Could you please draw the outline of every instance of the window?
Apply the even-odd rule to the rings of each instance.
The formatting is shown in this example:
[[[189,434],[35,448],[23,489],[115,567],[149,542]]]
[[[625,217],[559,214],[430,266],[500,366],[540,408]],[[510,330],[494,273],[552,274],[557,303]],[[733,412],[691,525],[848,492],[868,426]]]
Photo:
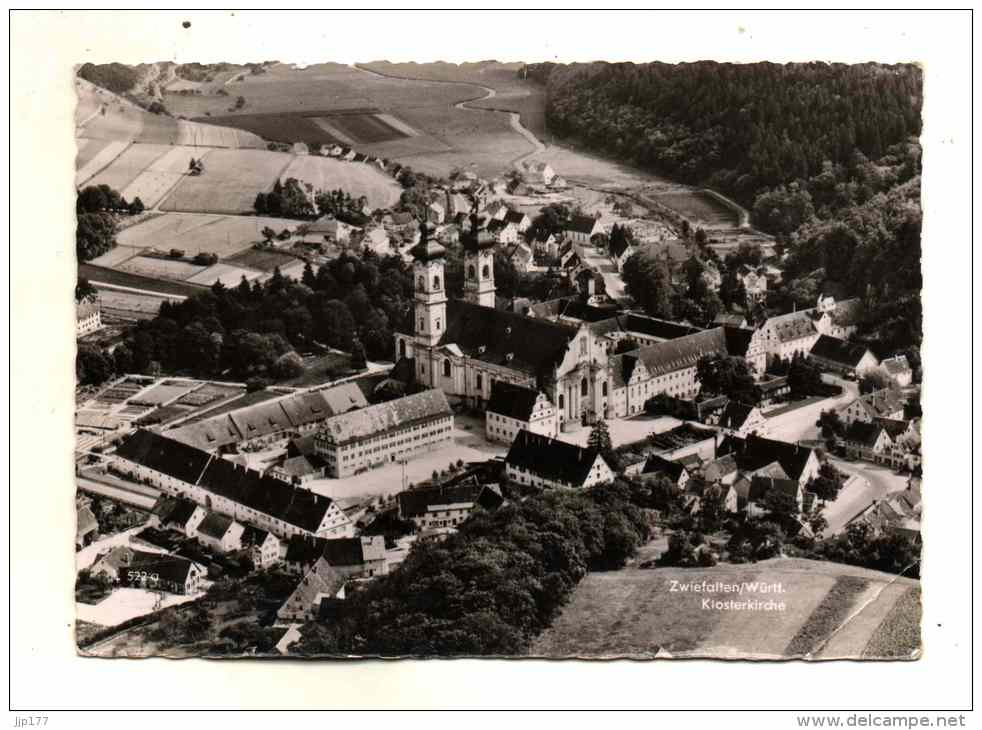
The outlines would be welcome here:
[[[435,276],[433,280],[433,288],[436,290],[440,290],[441,286],[440,276]]]
[[[418,330],[423,332],[424,328],[424,319],[420,317],[419,321]]]
[[[435,331],[440,331],[441,329],[441,320],[438,316],[435,321]]]
[[[478,390],[483,390],[483,377],[481,373],[477,373],[475,376],[475,385]]]
[[[425,280],[423,276],[419,276],[417,282],[417,286],[418,290],[422,291],[425,290]]]
[[[558,401],[559,406],[560,410],[564,408],[564,395],[560,393]]]
[[[587,340],[585,337],[580,340],[580,355],[587,355]]]
[[[602,394],[605,398],[608,394],[608,384],[605,380],[602,384]]]
[[[581,379],[581,396],[587,396],[589,388],[588,382],[586,378]]]
[[[443,373],[444,377],[450,377],[452,373],[451,364],[450,359],[445,359],[443,365]]]
[[[476,277],[476,268],[472,265],[471,264],[468,268],[467,277],[469,279],[475,279]]]
[[[484,265],[482,269],[482,276],[484,279],[488,279],[491,277],[490,268],[488,265]]]

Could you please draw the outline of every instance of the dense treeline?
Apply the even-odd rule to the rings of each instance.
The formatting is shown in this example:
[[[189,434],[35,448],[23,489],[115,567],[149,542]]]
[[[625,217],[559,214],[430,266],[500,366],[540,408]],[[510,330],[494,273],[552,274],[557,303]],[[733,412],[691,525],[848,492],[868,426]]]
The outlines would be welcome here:
[[[139,80],[139,74],[135,69],[120,63],[97,64],[85,63],[78,70],[78,76],[90,82],[117,94],[121,94],[132,90]]]
[[[409,655],[511,655],[524,653],[533,637],[547,627],[587,570],[619,568],[649,536],[646,514],[633,504],[630,487],[619,481],[580,492],[557,490],[504,506],[493,513],[477,511],[443,542],[418,542],[398,570],[376,580],[337,606],[337,617],[326,623],[307,624],[297,651],[307,654]]]
[[[552,130],[684,182],[715,186],[736,196],[749,206],[761,190],[821,174],[825,163],[850,164],[856,151],[874,160],[920,133],[921,71],[915,65],[769,64],[738,65],[703,62],[684,64],[540,64],[529,67],[529,74],[548,85],[548,123]]]
[[[86,186],[78,192],[76,203],[76,251],[79,262],[88,261],[106,253],[116,245],[117,219],[120,215],[136,215],[144,211],[144,204],[138,196],[129,202],[117,191],[106,185]]]

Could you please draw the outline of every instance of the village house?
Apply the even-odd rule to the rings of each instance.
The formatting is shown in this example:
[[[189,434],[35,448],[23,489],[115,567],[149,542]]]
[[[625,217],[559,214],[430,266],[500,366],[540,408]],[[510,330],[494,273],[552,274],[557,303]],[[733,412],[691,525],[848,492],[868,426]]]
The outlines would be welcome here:
[[[777,478],[758,475],[754,475],[751,479],[746,504],[746,513],[748,517],[759,517],[767,513],[766,505],[769,495],[775,491],[781,492],[792,498],[797,508],[797,512],[801,512],[803,505],[804,491],[802,486],[798,480],[787,478]]]
[[[304,622],[315,619],[319,614],[321,602],[325,599],[343,599],[345,595],[345,587],[346,579],[322,557],[314,565],[304,576],[294,591],[277,612],[277,617],[282,621],[291,621]]]
[[[843,436],[843,445],[849,458],[860,459],[871,462],[878,462],[880,458],[892,445],[892,440],[886,430],[875,422],[868,422],[857,420],[849,424]]]
[[[808,360],[822,368],[833,372],[861,377],[878,368],[879,362],[873,353],[863,345],[853,343],[826,335],[819,335],[808,354]]]
[[[552,167],[547,163],[539,161],[524,161],[522,165],[523,174],[528,182],[538,185],[550,186],[555,181],[556,173]]]
[[[748,303],[753,303],[762,301],[766,298],[768,281],[762,269],[756,269],[743,265],[737,270],[737,276],[743,285],[747,297]]]
[[[102,328],[101,315],[101,307],[98,301],[93,301],[89,299],[84,299],[76,304],[76,337],[83,337]]]
[[[530,217],[526,214],[515,210],[510,209],[505,213],[504,222],[514,225],[519,233],[524,234],[529,228],[532,222]]]
[[[522,273],[528,273],[532,267],[534,256],[532,249],[525,242],[519,241],[508,250],[505,258],[511,261],[516,271]]]
[[[196,594],[207,572],[204,567],[188,559],[163,553],[138,551],[126,546],[117,546],[99,559],[91,569],[92,575],[102,575],[124,587],[139,588],[166,592],[182,595]]]
[[[581,447],[559,440],[522,430],[516,436],[505,460],[506,474],[510,480],[519,484],[548,488],[584,488],[613,480],[614,473],[601,454],[593,449]]]
[[[898,420],[903,420],[904,414],[904,401],[902,395],[890,388],[886,388],[863,395],[849,403],[838,411],[841,420],[847,425],[856,420],[860,420],[870,423],[879,418]]]
[[[689,480],[691,475],[689,471],[683,463],[679,461],[673,461],[658,455],[654,454],[648,456],[643,468],[642,473],[646,475],[661,475],[667,478],[677,487],[681,490],[684,489]]]
[[[544,393],[533,388],[496,380],[493,384],[485,415],[486,425],[486,436],[489,441],[501,442],[510,445],[519,431],[524,429],[537,434],[554,437],[559,433],[558,415],[554,405]]]
[[[192,501],[162,494],[157,499],[153,507],[148,522],[148,526],[164,529],[176,529],[188,537],[194,537],[198,527],[207,515],[207,511]]]
[[[519,234],[517,225],[506,220],[491,220],[486,227],[487,233],[490,234],[497,243],[508,245],[517,243],[519,239]]]
[[[419,487],[401,492],[397,495],[398,513],[400,519],[413,521],[418,531],[449,528],[455,529],[478,507],[493,511],[504,502],[497,485],[483,484],[473,478],[458,484]]]
[[[99,524],[89,506],[78,506],[77,510],[76,533],[76,547],[80,549],[88,545],[98,537]]]
[[[691,513],[698,513],[702,508],[703,501],[706,491],[714,488],[720,490],[720,503],[723,510],[732,514],[739,512],[739,501],[737,492],[732,485],[720,482],[716,483],[710,482],[702,478],[694,478],[687,481],[682,493],[683,507]]]
[[[819,472],[820,464],[817,453],[812,448],[750,434],[745,438],[726,436],[718,446],[718,456],[732,455],[741,472],[763,476],[786,478],[795,480],[804,488]],[[781,468],[779,473],[774,469],[775,465]]]
[[[626,235],[617,238],[611,242],[608,248],[608,252],[609,256],[614,263],[618,272],[623,272],[626,261],[637,251],[633,245],[632,246]]]
[[[226,515],[214,512],[207,515],[198,526],[195,536],[202,545],[217,553],[223,554],[233,552],[241,549],[244,526]]]
[[[849,524],[867,524],[873,531],[874,535],[897,535],[918,542],[921,538],[921,499],[919,490],[909,488],[900,492],[894,493],[880,500],[876,500],[851,520]]]
[[[318,432],[315,441],[317,452],[326,462],[326,473],[333,477],[342,478],[369,469],[402,460],[449,445],[453,442],[453,414],[443,392],[436,388],[329,418]]]
[[[246,525],[241,538],[242,547],[248,551],[249,558],[256,569],[263,570],[278,563],[282,556],[282,543],[270,532]]]
[[[144,429],[139,429],[121,442],[113,456],[113,467],[124,475],[152,486],[170,495],[190,500],[207,510],[227,515],[237,521],[270,531],[282,540],[297,534],[340,537],[350,536],[353,526],[335,502],[329,498],[298,488],[204,451]]]
[[[717,424],[723,432],[744,438],[752,433],[764,435],[766,431],[766,419],[756,406],[736,402],[731,400],[727,404],[723,411]]]
[[[541,231],[534,237],[531,242],[533,248],[536,253],[553,258],[557,256],[559,246],[557,237],[552,233],[548,231]]]
[[[574,244],[585,245],[590,245],[592,237],[604,231],[598,219],[590,216],[574,214],[564,228],[565,237]]]
[[[357,537],[326,539],[297,536],[291,539],[287,545],[284,560],[284,565],[288,572],[302,575],[309,571],[319,560],[324,559],[338,573],[346,579],[369,578],[385,574],[389,571],[385,551],[385,538],[381,535]]]
[[[884,359],[881,363],[881,370],[882,374],[891,380],[899,387],[906,387],[911,384],[913,377],[913,372],[905,355],[899,355],[894,357]]]

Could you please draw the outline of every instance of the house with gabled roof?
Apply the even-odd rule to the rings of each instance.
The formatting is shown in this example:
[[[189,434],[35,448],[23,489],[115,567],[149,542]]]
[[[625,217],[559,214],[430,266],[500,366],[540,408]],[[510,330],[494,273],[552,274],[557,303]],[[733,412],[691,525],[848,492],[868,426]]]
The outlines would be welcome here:
[[[902,420],[904,415],[904,400],[901,394],[889,388],[884,388],[861,396],[840,409],[838,413],[842,421],[847,425],[856,420],[872,422],[877,418],[884,418],[898,420]]]
[[[282,542],[270,532],[245,524],[241,540],[243,549],[247,550],[254,568],[262,570],[280,562],[282,555]]]
[[[826,370],[843,374],[850,374],[860,377],[878,368],[879,362],[876,357],[869,348],[863,345],[836,338],[823,334],[818,337],[808,354],[808,360]]]
[[[400,519],[412,521],[420,531],[437,529],[444,530],[448,529],[455,530],[478,507],[488,510],[495,510],[505,502],[497,484],[486,484],[475,478],[469,478],[460,483],[422,486],[401,492],[397,495],[398,512]]]
[[[885,428],[875,421],[867,422],[860,420],[854,420],[847,428],[843,436],[843,445],[849,457],[874,462],[878,462],[880,458],[892,445],[893,441]]]
[[[314,565],[302,578],[294,591],[278,611],[277,616],[280,620],[305,622],[315,619],[319,614],[321,602],[326,599],[343,599],[345,595],[344,587],[347,580],[322,557]]]
[[[717,448],[717,456],[732,455],[741,471],[745,473],[757,473],[761,475],[773,477],[780,476],[771,466],[775,464],[780,467],[784,477],[797,481],[803,488],[812,479],[818,475],[820,464],[817,453],[809,447],[750,434],[746,437],[725,436]]]
[[[510,480],[519,484],[548,488],[584,488],[612,480],[615,473],[596,449],[584,448],[522,429],[516,436],[505,460],[506,474]]]
[[[201,544],[215,552],[222,554],[231,552],[241,549],[244,526],[228,516],[215,512],[211,512],[198,525],[195,536]]]
[[[758,517],[767,513],[766,505],[768,498],[772,492],[781,492],[790,497],[796,505],[799,514],[802,508],[804,491],[802,486],[797,480],[788,478],[779,478],[755,475],[751,479],[749,492],[746,504],[746,512],[749,517]]]
[[[574,214],[564,228],[565,237],[574,244],[589,245],[593,236],[605,231],[597,218],[590,216],[578,214]]]
[[[545,393],[537,389],[504,381],[495,381],[492,385],[491,394],[485,414],[486,428],[486,436],[488,440],[510,445],[519,431],[523,429],[539,434],[554,437],[558,435],[558,415],[554,405]]]
[[[673,461],[652,453],[648,457],[641,472],[646,475],[652,474],[657,475],[661,475],[667,478],[680,489],[684,489],[690,478],[691,474],[684,464],[680,461]]]
[[[91,543],[98,535],[99,526],[95,516],[89,506],[77,506],[76,537],[76,546],[79,550]]]
[[[906,355],[898,355],[894,357],[884,359],[880,364],[880,370],[884,375],[895,383],[898,387],[906,387],[911,384],[913,377],[913,372]]]
[[[766,430],[766,419],[758,407],[730,400],[727,404],[720,415],[718,426],[725,432],[742,438],[752,433],[763,435]]]

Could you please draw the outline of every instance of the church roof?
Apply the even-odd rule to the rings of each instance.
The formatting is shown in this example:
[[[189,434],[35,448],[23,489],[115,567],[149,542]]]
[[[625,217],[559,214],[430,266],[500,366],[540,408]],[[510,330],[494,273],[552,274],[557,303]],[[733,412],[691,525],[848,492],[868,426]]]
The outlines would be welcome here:
[[[577,328],[562,324],[483,306],[460,300],[451,300],[447,306],[447,328],[438,345],[445,346],[455,343],[467,357],[489,363],[500,365],[532,375],[546,375],[562,361],[571,341],[577,335]]]

